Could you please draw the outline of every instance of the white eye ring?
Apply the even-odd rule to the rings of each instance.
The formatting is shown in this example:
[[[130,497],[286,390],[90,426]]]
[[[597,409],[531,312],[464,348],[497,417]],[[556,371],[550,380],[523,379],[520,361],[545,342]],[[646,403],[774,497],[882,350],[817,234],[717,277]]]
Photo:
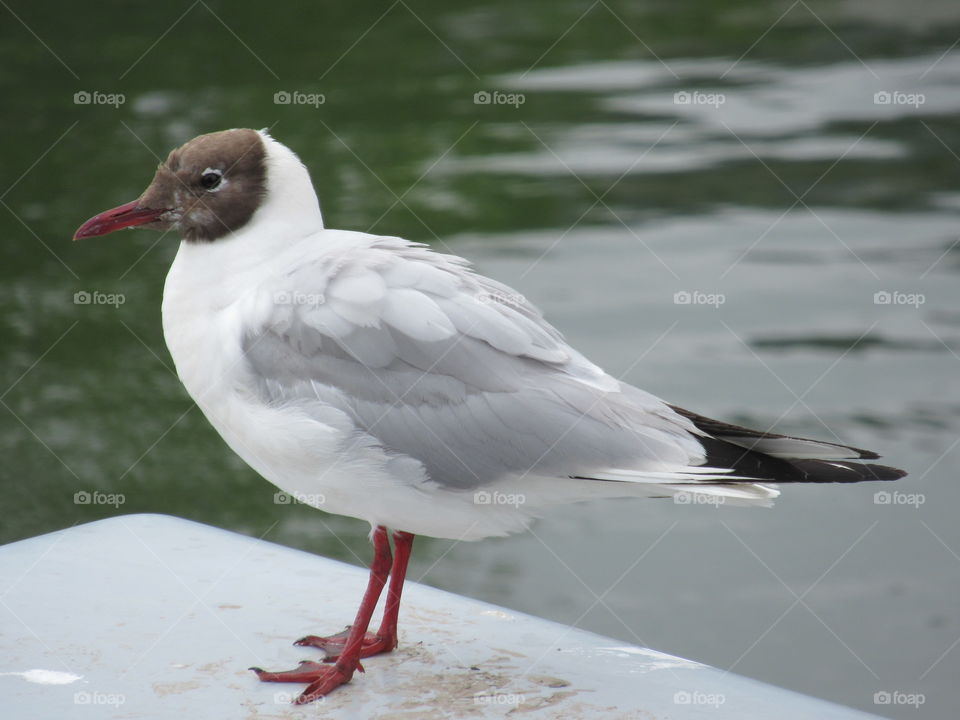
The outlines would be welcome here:
[[[204,184],[204,189],[208,192],[217,192],[225,186],[226,182],[223,177],[223,171],[219,169],[207,167],[201,174],[201,185],[203,185],[205,178],[209,175],[215,175],[218,180],[207,188]]]

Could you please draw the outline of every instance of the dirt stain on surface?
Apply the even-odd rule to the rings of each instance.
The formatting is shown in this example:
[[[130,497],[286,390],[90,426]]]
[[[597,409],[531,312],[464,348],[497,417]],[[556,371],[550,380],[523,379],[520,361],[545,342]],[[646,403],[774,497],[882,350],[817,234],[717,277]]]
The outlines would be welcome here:
[[[336,691],[315,706],[285,707],[273,704],[274,692],[270,692],[266,703],[244,703],[248,720],[330,718],[365,717],[380,720],[434,720],[512,717],[548,718],[561,720],[600,717],[612,720],[655,720],[655,715],[634,711],[626,713],[613,706],[590,703],[589,690],[576,689],[573,679],[547,675],[523,675],[523,668],[516,661],[524,655],[498,649],[487,659],[471,666],[438,662],[438,656],[421,644],[402,647],[383,662],[367,660],[369,675],[355,675],[353,683]],[[282,687],[296,692],[300,686]],[[448,659],[447,653],[441,653],[441,659]]]
[[[161,697],[179,694],[202,688],[207,684],[203,681],[199,680],[184,680],[184,681],[164,683],[154,683],[152,686],[155,693]]]

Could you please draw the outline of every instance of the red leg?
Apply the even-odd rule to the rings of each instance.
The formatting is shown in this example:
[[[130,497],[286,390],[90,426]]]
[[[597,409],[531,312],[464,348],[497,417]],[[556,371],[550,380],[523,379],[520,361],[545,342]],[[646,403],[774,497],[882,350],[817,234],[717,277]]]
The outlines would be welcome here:
[[[384,639],[386,646],[384,651],[388,652],[396,648],[398,641],[397,627],[400,603],[408,562],[411,554],[414,534],[398,531],[393,534],[395,553],[382,623],[377,634]]]
[[[400,602],[407,567],[411,552],[414,534],[398,531],[393,533],[394,547],[394,556],[383,619],[379,630],[375,633],[365,632],[360,655],[361,658],[391,651],[397,647],[398,640],[397,627]],[[295,645],[316,647],[325,651],[328,655],[323,662],[333,662],[338,659],[353,628],[349,627],[344,631],[332,636],[307,636],[297,641]]]
[[[258,668],[251,668],[262,682],[308,682],[308,686],[296,700],[294,704],[304,704],[323,696],[350,680],[355,670],[364,670],[359,662],[364,638],[372,616],[390,571],[391,563],[391,550],[386,528],[378,525],[373,532],[374,553],[368,584],[355,620],[345,641],[341,654],[334,664],[325,664],[306,662],[294,670],[282,672],[268,672]]]

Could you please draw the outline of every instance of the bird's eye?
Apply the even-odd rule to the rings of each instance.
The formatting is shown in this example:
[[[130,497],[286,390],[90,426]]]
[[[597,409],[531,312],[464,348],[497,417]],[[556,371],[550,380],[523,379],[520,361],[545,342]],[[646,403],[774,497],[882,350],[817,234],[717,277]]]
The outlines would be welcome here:
[[[222,178],[222,172],[218,170],[212,170],[208,169],[200,176],[200,185],[206,190],[214,190],[220,185]]]

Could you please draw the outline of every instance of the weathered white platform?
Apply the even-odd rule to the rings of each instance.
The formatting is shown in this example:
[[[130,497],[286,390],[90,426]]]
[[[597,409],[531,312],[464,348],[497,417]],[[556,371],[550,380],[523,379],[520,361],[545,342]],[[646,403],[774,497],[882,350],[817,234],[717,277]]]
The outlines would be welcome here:
[[[851,719],[871,716],[691,662],[408,582],[401,612],[401,647],[395,654],[364,660],[366,671],[322,702],[295,709],[288,703],[304,686],[259,683],[247,666],[286,670],[302,659],[320,659],[319,651],[291,646],[292,640],[309,633],[336,631],[351,621],[367,580],[363,569],[166,515],[130,515],[85,525],[0,547],[0,717],[12,720],[83,718],[399,718],[409,719],[497,717],[566,718]]]

